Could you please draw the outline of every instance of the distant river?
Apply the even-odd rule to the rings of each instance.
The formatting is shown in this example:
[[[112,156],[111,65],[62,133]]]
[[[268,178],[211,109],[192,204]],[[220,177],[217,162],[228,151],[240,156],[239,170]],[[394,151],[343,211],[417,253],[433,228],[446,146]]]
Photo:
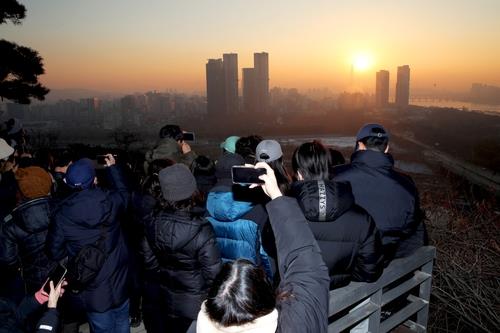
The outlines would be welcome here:
[[[500,105],[477,104],[459,101],[455,101],[449,100],[448,101],[442,100],[410,100],[410,104],[419,106],[428,107],[435,107],[454,108],[463,110],[468,111],[475,111],[489,113],[495,113],[500,115]]]

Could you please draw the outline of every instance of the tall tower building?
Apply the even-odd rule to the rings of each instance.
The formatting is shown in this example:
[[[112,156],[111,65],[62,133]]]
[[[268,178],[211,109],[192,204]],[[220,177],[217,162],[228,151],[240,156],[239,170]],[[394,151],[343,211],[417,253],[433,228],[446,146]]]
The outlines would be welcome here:
[[[242,80],[243,102],[243,109],[246,114],[254,114],[257,110],[257,89],[256,70],[253,68],[242,68]]]
[[[237,54],[233,53],[223,54],[223,65],[224,71],[225,89],[225,98],[226,112],[233,114],[237,112],[239,108],[238,87],[238,61]]]
[[[389,71],[385,70],[381,70],[377,72],[376,73],[376,93],[375,97],[376,101],[376,106],[379,107],[383,107],[388,105],[389,101]]]
[[[226,115],[225,85],[225,75],[223,63],[223,59],[209,59],[206,65],[206,73],[207,95],[207,111],[208,115],[213,116],[217,116]]]
[[[410,78],[410,68],[408,65],[400,66],[399,65],[397,73],[396,94],[395,101],[396,105],[401,107],[405,107],[409,105],[409,100]]]
[[[256,86],[257,91],[256,94],[257,99],[256,102],[256,107],[258,112],[264,113],[269,110],[269,60],[268,53],[264,52],[260,53],[254,53],[254,63]]]

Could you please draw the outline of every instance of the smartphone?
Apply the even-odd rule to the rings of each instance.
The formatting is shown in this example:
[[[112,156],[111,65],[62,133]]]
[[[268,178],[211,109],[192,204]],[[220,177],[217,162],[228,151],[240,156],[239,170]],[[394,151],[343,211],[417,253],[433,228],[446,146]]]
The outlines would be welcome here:
[[[43,287],[43,289],[48,295],[50,292],[50,281],[53,281],[54,287],[55,288],[59,284],[60,284],[66,275],[67,271],[66,267],[60,264],[58,264],[51,272],[45,283]]]
[[[106,159],[107,155],[97,155],[96,158],[97,163],[101,165],[106,165]],[[116,160],[117,155],[113,154],[113,158],[114,156]]]
[[[249,166],[232,166],[232,179],[233,183],[238,184],[261,184],[265,182],[258,177],[261,175],[266,174],[266,168],[256,168]]]
[[[195,133],[193,132],[183,132],[183,140],[186,141],[195,141]]]

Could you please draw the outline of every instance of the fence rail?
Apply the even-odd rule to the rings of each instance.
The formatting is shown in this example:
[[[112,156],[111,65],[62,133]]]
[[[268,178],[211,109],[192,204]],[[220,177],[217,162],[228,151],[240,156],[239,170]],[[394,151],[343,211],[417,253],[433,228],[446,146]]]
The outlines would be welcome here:
[[[382,333],[387,332],[402,324],[414,332],[427,332],[427,326],[433,264],[437,249],[431,246],[421,248],[409,257],[393,260],[385,269],[381,277],[375,283],[368,283],[352,282],[344,287],[330,291],[329,302],[329,311],[330,323],[328,329],[328,333],[341,332],[350,328],[363,321],[368,320],[368,331],[372,333]],[[391,302],[402,299],[407,299],[383,321],[381,316],[382,308]],[[409,292],[418,288],[417,292]]]

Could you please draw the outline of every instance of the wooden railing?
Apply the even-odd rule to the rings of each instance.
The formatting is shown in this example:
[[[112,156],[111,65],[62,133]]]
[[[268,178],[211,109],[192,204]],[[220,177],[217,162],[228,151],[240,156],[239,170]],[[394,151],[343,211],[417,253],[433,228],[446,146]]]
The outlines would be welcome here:
[[[427,328],[433,264],[436,253],[436,248],[429,246],[418,249],[412,256],[393,260],[385,269],[378,281],[373,283],[366,283],[352,282],[345,287],[330,291],[329,302],[329,311],[330,323],[328,329],[328,333],[347,331],[361,322],[368,320],[368,331],[372,333],[387,332],[402,324],[412,331],[417,332],[426,332]],[[382,308],[396,299],[398,305],[392,306],[390,315],[383,320],[380,313],[388,308]]]

